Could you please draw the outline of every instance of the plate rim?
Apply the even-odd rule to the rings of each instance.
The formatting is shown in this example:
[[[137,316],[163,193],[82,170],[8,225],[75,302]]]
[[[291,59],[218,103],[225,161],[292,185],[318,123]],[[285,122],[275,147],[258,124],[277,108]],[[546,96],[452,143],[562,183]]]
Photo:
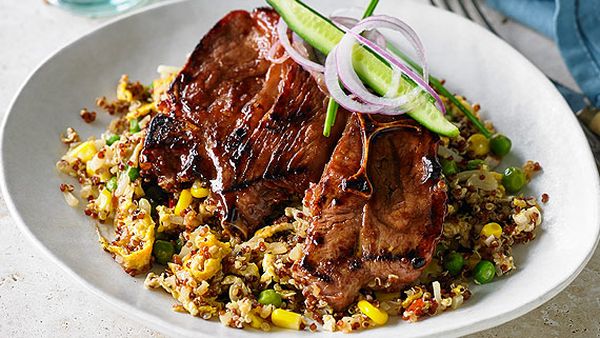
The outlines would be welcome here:
[[[10,193],[6,180],[5,143],[5,131],[11,114],[17,101],[33,77],[48,63],[63,51],[109,26],[146,12],[194,0],[167,0],[136,9],[111,19],[95,27],[83,34],[61,45],[40,62],[27,76],[13,96],[3,117],[0,128],[0,188],[10,215],[19,229],[36,248],[82,286],[91,294],[100,299],[114,312],[130,318],[133,317],[143,321],[143,325],[157,330],[166,334],[175,334],[188,337],[193,336],[210,337],[208,333],[178,327],[156,315],[144,311],[94,286],[78,274],[52,252],[29,228],[18,211]],[[545,303],[565,289],[581,272],[587,265],[597,249],[600,237],[600,206],[593,217],[596,225],[595,243],[579,266],[566,278],[543,295],[517,307],[511,311],[494,315],[479,322],[455,326],[441,332],[419,335],[417,337],[432,336],[438,334],[442,334],[446,336],[457,336],[478,332],[498,326],[524,315]],[[591,188],[600,194],[600,178],[591,149],[581,129],[575,132],[586,147],[586,161],[596,174]],[[538,67],[505,41],[486,31],[490,37],[497,40],[513,53],[515,53],[537,73],[545,77]],[[570,110],[563,97],[552,87],[564,106]],[[479,29],[485,30],[472,22],[456,15],[457,19],[466,21]],[[412,6],[428,6],[422,3],[410,2]],[[287,330],[268,333],[274,337]],[[328,332],[320,332],[317,336],[332,335]],[[577,123],[574,114],[569,117],[571,121]],[[254,335],[252,331],[245,331],[241,334]],[[239,336],[239,332],[228,332],[235,336]],[[437,8],[432,8],[436,11],[444,11]],[[377,333],[377,330],[371,330],[371,333]],[[368,335],[367,331],[363,331],[363,335]],[[550,84],[549,80],[545,81]]]

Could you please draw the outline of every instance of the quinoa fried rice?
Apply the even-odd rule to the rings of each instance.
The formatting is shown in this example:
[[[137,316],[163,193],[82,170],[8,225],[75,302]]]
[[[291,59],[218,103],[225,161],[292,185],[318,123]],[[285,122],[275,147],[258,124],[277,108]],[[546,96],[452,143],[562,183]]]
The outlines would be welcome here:
[[[448,211],[435,256],[420,278],[401,292],[386,294],[364,290],[355,303],[342,313],[334,313],[328,305],[312,296],[303,297],[301,286],[293,279],[290,270],[293,263],[300,259],[308,225],[302,206],[288,206],[284,215],[271,225],[261,228],[247,241],[226,237],[216,219],[214,207],[204,202],[210,192],[201,181],[172,195],[162,191],[156,184],[141,177],[138,161],[148,123],[157,111],[157,105],[179,68],[160,66],[160,77],[149,86],[130,81],[125,75],[119,80],[115,101],[100,97],[96,102],[99,107],[115,117],[103,135],[82,140],[74,129],[68,128],[60,139],[69,148],[57,164],[58,171],[77,179],[78,189],[66,183],[59,187],[71,207],[83,206],[84,213],[97,223],[108,225],[108,234],[97,224],[100,245],[132,276],[147,273],[145,286],[150,289],[163,289],[176,300],[172,309],[208,320],[215,319],[230,327],[270,330],[273,325],[289,328],[348,332],[385,324],[388,314],[412,322],[460,307],[471,295],[469,282],[489,282],[495,276],[502,276],[516,269],[511,247],[533,240],[542,220],[541,208],[536,198],[509,194],[502,182],[503,175],[495,170],[501,162],[490,153],[487,141],[457,108],[446,100],[449,119],[459,127],[461,135],[454,139],[442,138],[439,151],[448,189]],[[529,161],[522,166],[528,181],[541,169],[539,164]],[[83,109],[81,115],[85,122],[92,123],[96,114]],[[478,117],[480,107],[458,97]],[[153,265],[164,268],[160,274],[148,272]],[[272,301],[265,301],[261,293],[270,289]],[[494,131],[493,124],[486,122],[487,129]],[[487,266],[487,276],[480,275]]]

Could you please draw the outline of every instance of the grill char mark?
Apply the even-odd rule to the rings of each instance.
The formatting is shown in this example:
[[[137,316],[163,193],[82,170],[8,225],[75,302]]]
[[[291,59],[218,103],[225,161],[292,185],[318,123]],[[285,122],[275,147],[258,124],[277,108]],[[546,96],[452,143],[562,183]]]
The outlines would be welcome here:
[[[296,279],[304,283],[306,295],[316,288],[321,289],[320,296],[339,311],[354,300],[361,288],[396,290],[416,279],[431,259],[445,213],[445,193],[436,156],[438,138],[408,118],[349,114],[341,109],[329,139],[321,136],[327,99],[311,76],[291,60],[274,65],[264,58],[276,39],[275,26],[279,16],[271,10],[259,9],[253,12],[234,11],[223,18],[201,41],[172,85],[160,107],[161,112],[151,122],[140,160],[144,175],[156,178],[163,189],[174,190],[187,186],[197,179],[210,182],[212,193],[209,199],[216,206],[224,229],[230,233],[246,237],[276,215],[279,206],[303,199],[312,216],[302,260],[293,266]],[[373,284],[378,279],[385,285]]]
[[[303,203],[311,212],[312,217],[305,245],[303,259],[293,266],[294,275],[305,284],[304,295],[317,294],[336,310],[342,310],[353,301],[361,288],[395,291],[418,278],[425,266],[430,262],[436,242],[441,233],[446,197],[444,184],[439,177],[439,165],[429,164],[424,159],[436,161],[438,138],[408,118],[372,116],[353,114],[318,184],[309,189]]]
[[[209,198],[217,207],[223,227],[230,233],[247,237],[266,220],[272,218],[281,204],[301,200],[309,184],[318,180],[338,138],[341,134],[347,113],[341,110],[338,124],[329,138],[323,137],[321,129],[325,118],[326,98],[311,75],[291,60],[275,65],[265,58],[277,38],[275,27],[279,17],[272,9],[258,9],[252,12],[235,11],[228,14],[202,39],[173,83],[160,107],[161,112],[151,123],[141,158],[144,174],[157,177],[160,185],[167,190],[175,190],[187,186],[197,179],[210,182],[212,194]]]

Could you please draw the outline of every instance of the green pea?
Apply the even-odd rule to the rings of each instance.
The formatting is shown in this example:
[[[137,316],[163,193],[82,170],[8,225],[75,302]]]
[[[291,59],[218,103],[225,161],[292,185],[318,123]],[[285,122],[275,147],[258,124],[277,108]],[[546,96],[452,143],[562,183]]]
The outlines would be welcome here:
[[[502,178],[502,183],[505,188],[511,193],[515,193],[519,191],[527,184],[527,180],[525,174],[520,168],[516,167],[509,167],[505,169],[504,174]]]
[[[281,297],[275,290],[271,289],[266,289],[268,290],[264,290],[259,294],[258,301],[258,302],[264,305],[268,305],[271,304],[275,306],[276,307],[280,307],[282,303],[282,299]]]
[[[171,242],[162,240],[156,240],[154,244],[153,251],[154,256],[159,264],[166,265],[167,262],[169,262],[174,254],[174,246]]]
[[[462,269],[464,265],[464,260],[463,256],[459,253],[456,252],[452,252],[445,258],[444,262],[444,266],[446,270],[448,270],[449,273],[454,276],[459,274]]]
[[[110,192],[114,192],[117,188],[118,185],[117,178],[114,176],[107,181],[106,186],[106,190],[107,188]]]
[[[504,135],[500,134],[495,134],[490,140],[490,148],[493,153],[501,157],[505,156],[506,155],[510,152],[512,145],[512,143],[510,139]]]
[[[477,159],[473,160],[469,160],[467,163],[467,169],[472,170],[479,169],[480,167],[484,162],[484,161],[480,159]]]
[[[132,182],[136,180],[140,176],[140,172],[139,168],[135,167],[129,167],[127,170],[127,174]]]
[[[486,260],[482,260],[474,267],[474,279],[477,284],[485,284],[490,282],[494,279],[496,271],[494,264],[491,262]]]
[[[109,147],[110,146],[117,141],[121,140],[119,135],[111,135],[106,139],[106,143]]]
[[[130,133],[134,134],[135,133],[139,132],[141,129],[139,123],[140,122],[136,119],[132,119],[131,121],[130,119],[130,124],[129,129]]]
[[[452,160],[442,159],[441,160],[442,171],[446,176],[456,174],[458,171],[458,167],[455,161]]]

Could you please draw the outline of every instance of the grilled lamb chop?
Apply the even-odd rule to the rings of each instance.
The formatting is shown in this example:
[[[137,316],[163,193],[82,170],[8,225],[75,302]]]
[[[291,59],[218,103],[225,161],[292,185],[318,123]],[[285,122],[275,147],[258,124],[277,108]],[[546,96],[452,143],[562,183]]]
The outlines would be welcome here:
[[[313,295],[328,302],[334,310],[342,310],[354,300],[362,287],[377,290],[395,291],[418,278],[425,266],[430,262],[437,240],[441,234],[442,224],[446,209],[445,183],[440,178],[440,169],[437,160],[437,137],[410,119],[353,114],[318,184],[312,186],[307,192],[304,202],[312,217],[305,243],[303,259],[295,264],[293,269],[298,279],[304,283],[306,296]]]
[[[141,158],[141,166],[145,174],[155,178],[166,191],[184,187],[197,179],[210,183],[212,194],[210,198],[218,208],[223,227],[228,231],[246,237],[270,219],[282,205],[289,205],[292,200],[300,201],[310,183],[318,180],[342,130],[347,113],[342,112],[330,138],[322,137],[327,98],[311,75],[290,59],[280,64],[271,63],[267,58],[268,52],[277,41],[276,26],[279,16],[272,9],[258,9],[252,12],[233,11],[219,21],[200,42],[173,83],[160,107],[161,112],[150,123]]]
[[[342,310],[355,299],[360,288],[394,291],[415,280],[430,261],[445,213],[445,192],[436,157],[437,138],[411,119],[400,117],[368,116],[340,111],[329,139],[322,136],[327,99],[309,73],[291,60],[276,65],[267,59],[268,52],[278,39],[274,28],[279,18],[271,9],[259,9],[252,12],[236,11],[229,13],[202,39],[173,83],[160,107],[161,112],[151,121],[140,159],[144,175],[155,178],[165,190],[174,190],[188,186],[197,179],[210,183],[212,193],[209,198],[217,207],[224,230],[246,237],[277,215],[278,206],[302,200],[312,214],[302,260],[293,266],[295,277],[306,285],[304,293],[326,300],[335,310]]]

